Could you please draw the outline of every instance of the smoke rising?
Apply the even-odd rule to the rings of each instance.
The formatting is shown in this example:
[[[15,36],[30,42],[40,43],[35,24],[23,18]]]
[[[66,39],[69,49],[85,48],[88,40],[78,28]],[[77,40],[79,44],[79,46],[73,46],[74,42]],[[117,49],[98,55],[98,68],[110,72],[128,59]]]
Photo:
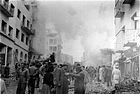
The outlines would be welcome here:
[[[69,2],[63,1],[39,1],[39,7],[41,8],[39,17],[43,19],[42,25],[49,27],[48,23],[49,23],[53,24],[57,32],[61,32],[60,33],[62,37],[63,45],[63,52],[74,56],[74,59],[79,61],[83,55],[83,52],[87,53],[88,61],[87,59],[86,65],[93,65],[93,62],[97,62],[99,58],[99,50],[103,48],[113,48],[114,46],[114,7],[114,2],[112,1],[96,1],[92,0],[94,1],[67,1]],[[46,29],[43,30],[46,31]]]

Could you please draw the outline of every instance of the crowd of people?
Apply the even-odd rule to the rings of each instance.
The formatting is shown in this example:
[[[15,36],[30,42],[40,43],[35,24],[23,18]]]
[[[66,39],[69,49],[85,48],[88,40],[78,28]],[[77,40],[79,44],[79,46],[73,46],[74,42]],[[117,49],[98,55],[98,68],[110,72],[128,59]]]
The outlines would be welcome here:
[[[39,90],[37,91],[41,94],[68,94],[69,88],[71,81],[74,81],[74,94],[87,94],[88,90],[88,86],[90,82],[96,81],[100,82],[104,84],[107,84],[107,86],[112,86],[112,84],[116,84],[119,83],[120,79],[121,76],[120,71],[118,68],[118,64],[116,61],[116,65],[115,69],[109,66],[101,66],[94,68],[93,66],[87,67],[83,66],[79,64],[75,65],[71,68],[70,68],[68,64],[58,64],[55,62],[55,58],[53,54],[49,59],[42,61],[37,61],[29,63],[24,63],[16,64],[15,69],[16,67],[16,78],[18,82],[16,92],[16,94],[28,94],[35,94],[35,90]],[[2,93],[0,94],[7,94],[6,92],[6,88],[2,88],[0,92]],[[0,80],[0,84],[4,86],[1,87],[5,87],[4,81],[1,79]]]
[[[59,64],[52,62],[45,61],[41,62],[32,62],[29,66],[24,63],[21,63],[21,67],[22,68],[18,69],[18,75],[17,80],[18,78],[18,84],[16,94],[25,94],[25,93],[28,87],[28,94],[34,94],[35,90],[35,88],[39,88],[37,89],[40,93],[41,94],[68,94],[69,87],[70,83],[71,80],[75,79],[75,85],[74,83],[75,89],[74,88],[75,94],[85,94],[85,85],[84,80],[85,74],[83,69],[80,65],[76,66],[76,73],[71,71],[68,67],[68,65],[66,64]]]

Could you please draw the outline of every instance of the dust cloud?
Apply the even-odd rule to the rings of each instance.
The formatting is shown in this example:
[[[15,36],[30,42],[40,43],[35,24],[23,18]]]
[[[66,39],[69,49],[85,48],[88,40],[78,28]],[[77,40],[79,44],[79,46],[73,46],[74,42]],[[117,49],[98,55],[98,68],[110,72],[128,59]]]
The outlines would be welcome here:
[[[73,56],[75,61],[80,61],[83,56],[83,53],[86,53],[87,60],[85,64],[86,65],[94,65],[100,58],[100,49],[107,48],[114,48],[115,41],[114,26],[114,1],[112,0],[106,0],[98,1],[94,0],[86,1],[58,1],[54,1],[45,0],[41,1],[38,1],[38,7],[40,8],[38,17],[42,20],[41,24],[46,27],[50,27],[47,25],[50,23],[54,26],[56,31],[60,33],[62,38],[63,43],[62,45],[63,47],[62,52]],[[46,28],[42,28],[45,30],[46,32]]]

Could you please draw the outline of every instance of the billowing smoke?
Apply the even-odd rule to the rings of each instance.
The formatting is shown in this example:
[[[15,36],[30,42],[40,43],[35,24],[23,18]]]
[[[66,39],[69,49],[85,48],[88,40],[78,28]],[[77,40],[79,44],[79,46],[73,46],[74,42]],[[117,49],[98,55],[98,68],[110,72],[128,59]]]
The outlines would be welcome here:
[[[114,10],[114,5],[113,1],[96,1],[92,0],[94,1],[67,1],[69,2],[63,1],[45,1],[39,2],[39,7],[41,8],[39,11],[40,15],[39,15],[42,20],[42,25],[48,27],[47,24],[49,23],[53,24],[57,32],[61,32],[60,33],[62,37],[63,45],[63,52],[68,54],[73,55],[75,60],[80,60],[83,55],[83,52],[87,53],[88,61],[87,59],[86,65],[92,65],[97,62],[100,58],[99,53],[100,53],[100,49],[105,48],[113,48],[114,44]],[[45,28],[44,31],[46,31]]]

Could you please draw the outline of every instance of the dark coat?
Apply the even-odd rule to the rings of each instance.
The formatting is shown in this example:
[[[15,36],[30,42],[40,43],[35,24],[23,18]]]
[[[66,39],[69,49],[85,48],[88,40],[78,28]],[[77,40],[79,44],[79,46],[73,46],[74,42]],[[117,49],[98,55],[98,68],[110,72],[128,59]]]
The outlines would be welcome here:
[[[67,76],[65,76],[65,71],[63,69],[57,68],[54,70],[54,81],[56,88],[56,94],[68,94],[68,88],[69,82]]]
[[[54,73],[53,71],[54,79],[54,83],[56,91],[56,94],[62,94],[62,85],[61,87],[62,83],[61,73],[61,69],[59,68],[55,68]]]
[[[24,71],[20,70],[19,75],[18,86],[17,87],[16,94],[25,94],[25,93],[27,82],[28,77],[29,73],[27,69],[23,70]]]
[[[62,94],[68,94],[68,89],[69,83],[68,78],[65,74],[65,72],[62,68],[61,70],[61,77],[63,82],[62,83]]]
[[[84,92],[85,88],[84,90],[84,76],[85,76],[83,72],[78,73],[79,76],[76,77],[74,86],[75,88],[75,94],[84,94],[85,90]]]

